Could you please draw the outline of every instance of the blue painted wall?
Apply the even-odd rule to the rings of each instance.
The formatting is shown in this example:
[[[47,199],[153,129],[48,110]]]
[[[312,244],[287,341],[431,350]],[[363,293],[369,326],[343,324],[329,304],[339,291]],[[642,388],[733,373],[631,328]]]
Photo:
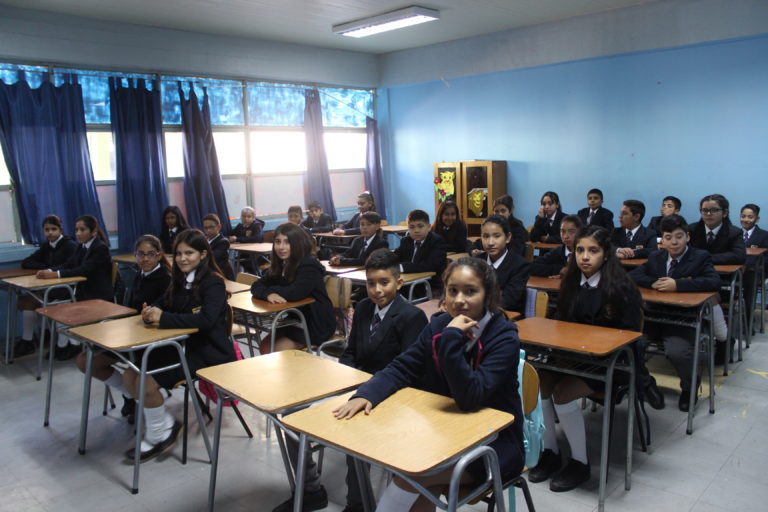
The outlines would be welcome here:
[[[480,159],[506,160],[508,164],[508,190],[516,199],[518,217],[531,224],[542,192],[551,189],[559,193],[566,213],[586,206],[586,191],[597,186],[605,192],[605,205],[616,212],[625,198],[643,199],[651,215],[656,214],[663,195],[672,194],[683,199],[683,215],[695,221],[701,196],[716,192],[726,194],[736,211],[744,202],[756,202],[768,209],[765,193],[768,189],[768,34],[761,36],[679,48],[615,56],[382,89],[378,101],[388,205],[392,205],[394,221],[402,220],[413,207],[433,210],[432,165],[437,161]]]

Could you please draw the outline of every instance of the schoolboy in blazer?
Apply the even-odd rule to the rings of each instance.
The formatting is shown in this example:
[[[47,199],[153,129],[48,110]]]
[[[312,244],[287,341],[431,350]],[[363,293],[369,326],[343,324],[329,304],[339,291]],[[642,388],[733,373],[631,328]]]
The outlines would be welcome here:
[[[616,251],[617,255],[620,259],[647,258],[649,254],[657,249],[657,233],[650,229],[642,226],[641,222],[645,214],[645,205],[640,200],[625,200],[619,214],[620,227],[614,229],[610,240]]]
[[[680,215],[681,206],[682,204],[680,199],[674,196],[667,196],[663,198],[660,210],[661,215],[652,217],[648,223],[648,227],[656,232],[660,236],[661,231],[660,224],[663,218],[672,214]]]
[[[389,247],[388,242],[380,236],[379,231],[381,223],[381,217],[375,212],[366,212],[361,215],[360,228],[362,236],[355,238],[350,248],[343,253],[330,258],[331,265],[348,266],[363,266],[370,255],[375,250]]]
[[[324,213],[322,207],[318,201],[311,201],[308,206],[308,214],[304,221],[302,221],[301,226],[307,229],[312,233],[323,233],[332,231],[332,220],[330,216]]]
[[[588,207],[580,210],[576,213],[586,227],[593,226],[599,226],[605,228],[610,232],[614,227],[613,219],[614,215],[611,211],[603,207],[603,194],[600,189],[594,188],[589,191],[587,195]]]
[[[229,261],[229,251],[230,243],[228,239],[221,234],[221,223],[219,217],[215,214],[208,214],[203,219],[203,230],[211,249],[215,261],[225,278],[231,281],[235,280],[234,272]]]
[[[729,217],[729,202],[725,197],[719,194],[704,196],[700,203],[701,220],[688,226],[691,238],[690,245],[696,248],[707,250],[712,256],[713,265],[745,264],[746,259],[746,253],[742,230],[731,224]]]
[[[414,210],[409,213],[407,220],[408,226],[408,235],[402,239],[399,247],[394,251],[400,259],[401,271],[405,273],[436,272],[438,281],[440,280],[440,276],[446,265],[446,251],[444,241],[441,236],[429,230],[430,226],[428,214],[422,210]]]

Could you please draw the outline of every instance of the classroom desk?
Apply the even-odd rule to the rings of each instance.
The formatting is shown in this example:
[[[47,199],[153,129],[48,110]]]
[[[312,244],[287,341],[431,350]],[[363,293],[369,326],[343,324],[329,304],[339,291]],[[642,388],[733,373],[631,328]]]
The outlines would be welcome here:
[[[743,292],[743,276],[746,265],[715,265],[714,268],[723,278],[730,278],[730,283],[722,288],[729,292],[728,311],[726,354],[724,361],[724,375],[728,375],[728,365],[733,362],[733,355],[731,351],[731,338],[736,340],[738,348],[738,361],[742,361],[742,340],[746,340],[746,346],[749,347],[751,334],[748,328],[747,322],[746,305]]]
[[[766,290],[765,283],[766,278],[765,271],[765,256],[766,248],[746,248],[747,256],[753,256],[756,258],[754,264],[755,269],[754,273],[753,290],[755,290],[754,297],[757,297],[757,291],[759,288],[761,297],[760,306],[760,334],[765,332],[764,322],[765,316],[766,298],[765,294]],[[754,309],[756,304],[754,302],[747,306],[750,312],[749,319],[749,333],[752,335],[754,323]]]
[[[381,231],[385,234],[394,234],[401,238],[407,235],[408,230],[407,226],[395,225],[386,225],[381,227]]]
[[[647,258],[632,258],[628,259],[619,259],[620,262],[623,266],[632,268],[634,267],[638,267],[642,265],[647,262]]]
[[[555,249],[563,245],[560,243],[555,243],[535,242],[528,241],[526,244],[540,251],[545,251]]]
[[[466,258],[469,257],[469,254],[465,252],[458,253],[456,252],[449,252],[447,255],[447,259],[452,262],[457,261],[462,258]]]
[[[70,328],[82,325],[86,325],[111,319],[134,315],[138,312],[133,309],[100,299],[94,299],[78,302],[65,303],[36,309],[37,313],[44,317],[44,324],[41,332],[45,332],[45,322],[49,322],[49,337],[48,378],[45,403],[44,426],[49,426],[50,406],[52,390],[53,368],[53,356],[56,339],[54,335],[56,323],[60,325],[59,335]],[[38,353],[38,373],[37,378],[39,381],[41,372],[43,336],[41,336],[41,341]]]
[[[36,274],[38,270],[34,269],[12,268],[5,269],[0,269],[0,288],[9,289],[9,297],[8,299],[10,303],[10,286],[6,286],[2,280],[8,278],[23,276],[32,275]],[[8,346],[8,336],[6,336],[6,343],[5,341],[6,349]],[[7,317],[6,321],[10,322],[10,317]],[[6,364],[8,364],[8,358],[6,355]],[[15,331],[13,337],[11,338],[15,338]]]
[[[494,440],[499,432],[514,421],[514,415],[488,408],[472,412],[461,411],[452,398],[411,388],[403,388],[384,400],[367,416],[361,412],[350,420],[336,420],[331,411],[346,402],[352,393],[319,403],[283,418],[284,425],[300,434],[295,497],[302,496],[307,441],[312,440],[337,449],[355,458],[358,475],[362,475],[361,461],[379,465],[407,481],[442,509],[453,511],[493,487],[498,509],[503,512],[505,508],[496,454],[487,444]],[[459,481],[462,473],[468,463],[481,457],[488,465],[488,478],[462,500],[458,501]],[[454,466],[447,503],[443,503],[411,478],[433,474]],[[376,507],[367,477],[360,479],[366,511]],[[302,510],[300,499],[294,500],[294,511]]]
[[[221,404],[234,400],[240,400],[266,415],[276,426],[277,437],[291,490],[295,489],[292,467],[286,452],[280,420],[277,415],[319,400],[354,389],[369,379],[371,374],[301,351],[289,350],[201,369],[197,373],[198,377],[214,386],[219,399],[216,411],[208,502],[208,510],[213,511],[214,503],[223,408]]]
[[[300,325],[304,331],[308,350],[312,351],[307,324],[304,316],[299,308],[315,301],[311,298],[307,298],[300,301],[274,304],[261,300],[252,297],[250,293],[239,293],[230,297],[228,302],[236,314],[240,314],[244,317],[242,323],[245,327],[251,358],[255,354],[250,330],[252,326],[256,331],[267,332],[271,334],[270,347],[270,353],[274,352],[275,332],[278,328],[287,326]],[[287,318],[293,312],[299,319]]]
[[[419,273],[405,273],[401,274],[404,284],[408,286],[408,301],[414,304],[413,293],[416,285],[421,284],[425,284],[426,289],[424,298],[416,299],[417,302],[423,302],[431,299],[432,292],[431,291],[430,279],[437,274],[434,272],[423,272]],[[363,269],[358,271],[348,272],[341,275],[342,278],[350,279],[354,285],[366,286],[367,280],[366,273]]]
[[[139,478],[141,441],[143,437],[144,422],[143,417],[144,399],[147,376],[181,366],[187,382],[191,385],[192,379],[181,344],[189,335],[198,332],[196,328],[161,329],[155,324],[146,325],[139,314],[137,315],[105,322],[70,328],[69,334],[85,343],[87,351],[78,452],[83,455],[85,451],[91,385],[93,354],[95,348],[112,352],[140,375],[139,386],[139,398],[136,406],[134,464],[134,472],[131,493],[137,495]],[[154,370],[147,369],[148,358],[151,352],[161,346],[173,346],[177,351],[180,361],[167,367]],[[206,448],[210,458],[211,450],[204,419],[197,400],[191,399]],[[137,350],[143,350],[139,367],[129,358]]]
[[[135,266],[139,266],[136,260],[136,256],[132,253],[128,253],[126,254],[121,254],[112,256],[112,261],[122,264]],[[165,258],[168,263],[172,266],[173,262],[173,255],[164,254]]]
[[[561,285],[562,279],[558,277],[558,278],[543,277],[537,276],[530,276],[526,284],[528,288],[549,292],[555,292],[559,291]]]
[[[78,282],[83,282],[87,278],[78,276],[65,278],[49,279],[39,279],[32,274],[26,274],[2,279],[2,285],[8,288],[9,292],[7,307],[7,320],[5,346],[5,364],[13,364],[13,353],[17,319],[17,303],[19,295],[26,293],[39,302],[43,308],[55,303],[75,301],[75,289]],[[70,301],[61,300],[53,302],[49,300],[49,293],[56,289],[66,289],[70,295]],[[42,297],[38,294],[42,293]]]
[[[326,232],[322,233],[312,233],[312,236],[316,237],[318,248],[329,247],[337,249],[346,249],[350,248],[354,239],[361,236],[360,234],[350,234],[334,235],[333,232]],[[337,239],[342,240],[342,243],[328,243],[328,239]]]
[[[250,285],[245,284],[234,281],[232,281],[225,279],[225,287],[227,292],[231,295],[237,294],[245,292],[250,291],[251,287]]]
[[[714,332],[712,307],[719,302],[719,292],[663,292],[646,288],[639,288],[643,301],[652,308],[646,308],[645,321],[695,328],[692,368],[691,390],[698,389],[696,379],[698,371],[701,336],[704,321],[708,321],[709,327],[708,339],[709,345],[707,351],[709,358],[707,367],[708,371],[710,388],[709,399],[709,411],[711,415],[715,412],[714,403]],[[695,411],[695,400],[696,394],[691,393],[687,421],[687,434],[691,435],[693,431],[693,419]],[[653,305],[662,306],[653,309]],[[677,309],[670,310],[669,305]]]
[[[320,262],[323,266],[326,273],[331,274],[342,274],[358,270],[362,270],[364,268],[361,266],[334,266],[329,263],[329,260],[320,260]]]
[[[260,242],[262,243],[234,243],[230,244],[229,250],[236,252],[234,259],[235,265],[235,271],[239,270],[241,265],[242,253],[246,253],[250,257],[254,257],[262,256],[268,259],[271,256],[273,243]],[[256,266],[254,262],[254,269]]]
[[[530,317],[516,323],[520,340],[526,347],[526,352],[536,367],[573,375],[605,381],[605,394],[603,410],[599,483],[598,510],[603,511],[604,507],[607,479],[610,421],[610,404],[612,400],[614,372],[618,369],[630,374],[627,414],[625,490],[631,489],[632,450],[634,419],[635,385],[635,375],[636,371],[634,357],[630,344],[642,336],[640,332],[616,329],[536,317]],[[619,363],[620,359],[624,359],[624,363]]]

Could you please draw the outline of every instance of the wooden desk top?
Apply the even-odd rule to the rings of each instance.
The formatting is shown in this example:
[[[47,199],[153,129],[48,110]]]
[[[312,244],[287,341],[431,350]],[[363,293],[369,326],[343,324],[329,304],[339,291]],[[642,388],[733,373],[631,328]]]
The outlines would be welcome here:
[[[728,275],[734,273],[738,271],[744,271],[745,265],[741,265],[714,265],[715,270],[720,274],[724,275]]]
[[[5,279],[9,278],[22,276],[35,275],[38,270],[34,269],[12,268],[5,269],[0,269],[0,279]]]
[[[507,310],[503,310],[502,308],[502,311],[505,315],[508,320],[515,321],[522,319],[523,315],[523,314],[518,312]]]
[[[330,274],[341,274],[363,269],[362,266],[331,266],[328,260],[319,260],[324,267],[326,272]]]
[[[473,412],[462,412],[451,398],[411,388],[403,388],[379,404],[368,416],[361,412],[349,420],[336,420],[331,411],[348,400],[353,393],[331,399],[284,417],[282,422],[293,430],[305,433],[321,442],[372,460],[387,467],[413,475],[421,474],[431,470],[484,441],[514,421],[514,415],[488,408]]]
[[[245,284],[234,281],[232,281],[225,279],[225,287],[227,292],[232,295],[248,291],[250,291],[251,287],[250,285]]]
[[[314,302],[314,298],[307,298],[300,301],[292,302],[288,302],[280,304],[273,304],[263,300],[253,298],[250,293],[237,293],[229,298],[228,302],[233,309],[251,313],[264,315],[271,314],[291,308],[296,308]]]
[[[458,259],[465,258],[469,257],[469,254],[465,252],[459,253],[453,252],[447,254],[447,259],[451,260],[452,261],[457,261]]]
[[[80,282],[86,281],[86,277],[77,276],[65,278],[45,279],[39,279],[33,275],[28,275],[24,276],[21,276],[3,279],[3,282],[14,287],[30,290],[35,290],[44,289],[58,285],[72,284]]]
[[[422,272],[420,273],[402,273],[401,275],[405,285],[414,281],[422,280],[436,275],[436,272]],[[366,273],[363,269],[342,274],[341,277],[349,279],[356,282],[365,283],[367,280]]]
[[[559,278],[554,278],[535,276],[530,276],[527,282],[526,287],[544,291],[559,291],[561,284],[562,280]]]
[[[747,248],[745,253],[749,256],[757,256],[761,255],[767,250],[768,250],[767,248]]]
[[[404,233],[408,231],[408,229],[406,226],[396,225],[384,225],[386,226],[381,226],[381,228],[382,232],[387,233]]]
[[[296,350],[287,350],[206,368],[196,371],[199,377],[263,412],[273,413],[354,389],[371,378],[371,375],[340,363]]]
[[[537,317],[530,317],[517,322],[519,337],[522,342],[554,348],[561,350],[598,356],[605,356],[623,347],[640,337],[642,333],[638,332],[602,327],[592,325],[561,321]]]
[[[531,246],[535,249],[541,249],[548,250],[555,249],[561,246],[563,244],[557,243],[532,242],[528,241],[526,244]]]
[[[130,308],[100,299],[93,299],[84,301],[60,304],[52,306],[36,309],[37,313],[67,326],[84,325],[102,321],[103,320],[134,315],[138,313],[135,309]]]
[[[360,234],[343,234],[337,235],[332,232],[325,232],[321,233],[312,233],[312,236],[321,237],[327,237],[348,238],[355,238],[361,236]]]
[[[629,259],[620,259],[621,264],[628,267],[637,267],[642,265],[647,262],[647,258],[633,258]]]
[[[650,303],[670,305],[689,308],[698,307],[706,301],[709,300],[717,301],[718,292],[661,292],[653,289],[645,288],[639,288],[640,293],[643,300]]]
[[[271,254],[273,243],[265,243],[234,243],[230,245],[230,250],[236,250],[242,252],[248,252],[262,254]]]
[[[145,324],[140,315],[123,318],[84,326],[75,327],[69,331],[73,335],[83,338],[103,348],[116,351],[146,345],[155,342],[195,333],[199,330],[195,328],[161,329],[155,324]]]
[[[112,260],[116,262],[125,264],[138,265],[135,255],[131,253],[123,254],[113,256]],[[165,258],[172,267],[173,261],[173,256],[165,254]]]

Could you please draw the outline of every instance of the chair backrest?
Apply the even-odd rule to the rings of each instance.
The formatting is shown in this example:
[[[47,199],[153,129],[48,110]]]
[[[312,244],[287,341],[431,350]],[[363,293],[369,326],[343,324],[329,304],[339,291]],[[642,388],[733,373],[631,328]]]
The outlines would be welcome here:
[[[263,242],[266,243],[274,243],[275,233],[273,229],[272,231],[268,231],[263,234]]]
[[[536,295],[535,308],[535,314],[537,317],[546,318],[548,309],[549,301],[549,293],[542,291],[537,291]]]
[[[534,249],[533,245],[529,244],[526,244],[525,255],[526,260],[530,262],[533,262],[534,258]]]
[[[111,274],[111,279],[113,287],[114,287],[117,281],[117,278],[119,274],[119,266],[118,262],[113,261],[112,263]]]
[[[405,221],[403,221],[398,223],[399,226],[407,226],[407,222]]]
[[[531,414],[537,407],[539,397],[540,381],[537,371],[529,362],[525,361],[523,371],[523,380],[520,385],[522,386],[523,410],[524,414]]]
[[[352,284],[351,280],[335,276],[326,276],[325,279],[326,291],[334,309],[344,310],[351,305],[351,296]]]
[[[534,226],[532,225],[531,225],[527,227],[527,231],[530,233],[532,230]]]
[[[243,284],[249,285],[249,286],[260,279],[259,276],[252,274],[244,272],[239,272],[236,277],[236,282]]]
[[[227,326],[227,336],[231,338],[233,328],[234,318],[233,309],[227,302],[225,311],[225,315]]]

